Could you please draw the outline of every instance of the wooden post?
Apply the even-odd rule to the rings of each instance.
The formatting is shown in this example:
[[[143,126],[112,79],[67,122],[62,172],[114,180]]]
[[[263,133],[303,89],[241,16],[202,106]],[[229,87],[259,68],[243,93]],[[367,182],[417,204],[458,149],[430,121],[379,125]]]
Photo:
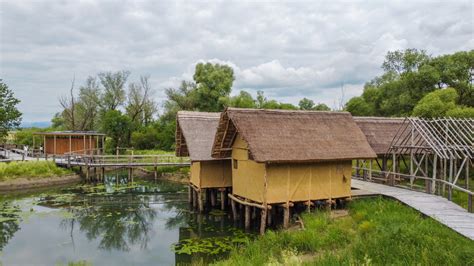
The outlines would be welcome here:
[[[46,135],[43,135],[43,150],[45,157],[46,161],[47,159],[46,144]]]
[[[437,154],[434,155],[433,168],[433,174],[431,184],[430,194],[434,194],[436,190],[436,182],[437,166]]]
[[[372,166],[373,160],[371,159],[369,159],[369,170],[368,177],[369,175],[369,180],[372,181]]]
[[[473,196],[470,194],[468,194],[468,212],[472,213],[474,212],[473,209],[473,204],[472,200]]]
[[[269,213],[267,213],[267,224],[270,225],[272,224],[272,217],[274,213],[274,208],[270,209]]]
[[[216,206],[216,196],[217,198],[216,190],[214,189],[210,189],[210,196],[211,206],[214,207]]]
[[[465,188],[469,190],[469,177],[470,179],[469,172],[469,167],[471,163],[469,159],[466,163],[465,178],[466,179],[465,182]]]
[[[251,216],[250,210],[250,206],[246,205],[245,206],[245,229],[249,229],[250,227],[250,214]]]
[[[267,208],[261,210],[261,218],[260,229],[260,233],[262,236],[265,232],[265,230],[267,219],[267,210],[268,212]]]
[[[73,152],[72,151],[72,137],[73,136],[69,135],[69,153]]]
[[[392,169],[393,173],[390,178],[389,185],[393,186],[395,182],[395,178],[396,168],[396,157],[395,152],[393,152],[392,159]]]
[[[202,195],[203,193],[203,189],[205,194],[205,189],[200,188],[198,192],[198,198],[199,212],[203,212],[204,210],[203,195]]]
[[[285,229],[289,227],[290,213],[290,207],[288,203],[283,206],[284,210],[283,208],[283,228],[285,228]]]
[[[192,189],[193,193],[192,191],[193,195],[193,206],[195,209],[198,205],[198,194],[197,192],[194,188]]]
[[[449,182],[450,184],[448,188],[448,200],[452,201],[452,183],[453,179],[452,181],[453,173],[453,159],[451,155],[450,159],[449,172]]]
[[[193,189],[191,185],[189,185],[188,188],[188,202],[192,204],[193,199],[192,190]]]
[[[87,154],[86,151],[86,136],[84,133],[83,138],[83,154],[86,155]]]
[[[54,153],[54,158],[57,152],[56,139],[56,135],[54,135],[54,141],[53,145],[54,149],[53,147]]]
[[[225,189],[221,189],[220,192],[221,210],[225,210],[226,196]]]
[[[236,221],[238,218],[238,214],[235,201],[231,198],[230,197],[232,212],[234,221]]]

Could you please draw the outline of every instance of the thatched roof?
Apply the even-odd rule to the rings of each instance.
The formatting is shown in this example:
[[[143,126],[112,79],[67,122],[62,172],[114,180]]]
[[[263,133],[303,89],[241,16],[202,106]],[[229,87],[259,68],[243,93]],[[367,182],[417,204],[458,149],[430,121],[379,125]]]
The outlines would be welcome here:
[[[222,115],[216,135],[212,152],[213,157],[218,158],[230,157],[231,149],[237,133],[249,144],[250,157],[257,162],[310,162],[375,158],[376,155],[368,143],[364,135],[354,122],[350,113],[344,112],[292,111],[283,110],[265,110],[228,108]]]
[[[396,118],[374,117],[354,117],[355,121],[365,135],[368,141],[372,148],[378,155],[382,155],[387,153],[394,138],[404,122],[404,118]]]
[[[198,112],[181,111],[177,114],[176,137],[176,156],[189,156],[192,161],[203,161],[214,160],[216,159],[211,157],[211,152],[215,134],[219,123],[220,113]]]

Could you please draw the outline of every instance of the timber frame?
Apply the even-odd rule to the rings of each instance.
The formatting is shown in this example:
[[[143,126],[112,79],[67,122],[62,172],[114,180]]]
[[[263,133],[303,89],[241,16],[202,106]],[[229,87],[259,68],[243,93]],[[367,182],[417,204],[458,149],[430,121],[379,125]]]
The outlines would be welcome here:
[[[382,164],[377,160],[380,171],[373,169],[372,161],[357,161],[355,177],[381,181],[393,185],[405,186],[411,189],[422,189],[428,193],[446,196],[448,200],[452,200],[453,189],[468,194],[468,211],[473,212],[472,198],[474,194],[470,180],[470,175],[473,171],[474,139],[474,119],[464,118],[441,118],[431,119],[408,117],[404,121],[391,143],[389,148],[382,158]],[[417,180],[423,180],[425,184],[420,184]],[[386,164],[391,161],[391,165]]]

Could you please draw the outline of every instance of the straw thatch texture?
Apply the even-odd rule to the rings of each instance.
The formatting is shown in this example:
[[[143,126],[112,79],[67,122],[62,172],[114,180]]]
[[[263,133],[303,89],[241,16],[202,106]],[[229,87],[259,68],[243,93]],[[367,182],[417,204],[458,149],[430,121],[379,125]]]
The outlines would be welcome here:
[[[250,157],[257,162],[311,162],[375,158],[376,155],[368,143],[363,133],[355,123],[350,113],[344,112],[291,111],[285,110],[265,110],[228,108],[222,115],[216,135],[213,148],[213,157],[222,158],[230,156],[233,142],[237,133],[246,141],[249,147]]]
[[[404,118],[395,118],[373,117],[354,117],[355,122],[360,128],[365,135],[369,143],[372,148],[378,155],[382,155],[387,153],[394,138],[404,123]]]
[[[211,157],[211,152],[215,134],[219,123],[220,113],[198,112],[181,111],[177,114],[176,137],[176,156],[189,156],[192,161],[205,161],[216,160]]]

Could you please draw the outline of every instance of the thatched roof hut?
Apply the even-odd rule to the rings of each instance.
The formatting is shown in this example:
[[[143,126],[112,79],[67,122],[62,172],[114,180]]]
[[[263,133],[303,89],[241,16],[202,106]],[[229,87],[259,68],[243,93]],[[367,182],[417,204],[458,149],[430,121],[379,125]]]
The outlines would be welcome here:
[[[377,155],[383,155],[387,153],[394,138],[399,130],[403,126],[405,119],[403,118],[397,118],[375,117],[353,117],[356,123],[365,135],[370,145]]]
[[[215,158],[223,158],[232,157],[232,189],[235,196],[264,205],[271,204],[294,202],[303,202],[350,197],[352,168],[352,159],[371,159],[377,156],[368,143],[365,136],[355,123],[349,112],[330,112],[246,109],[228,108],[221,116],[211,154]]]
[[[212,146],[214,141],[214,136],[216,132],[220,117],[220,113],[205,112],[201,112],[179,111],[177,115],[176,138],[176,155],[182,157],[189,156],[192,161],[210,161],[216,159],[211,157]]]
[[[197,189],[206,188],[222,188],[231,186],[231,164],[229,158],[221,158],[217,159],[211,157],[212,147],[220,117],[220,113],[179,111],[177,115],[176,134],[176,155],[181,157],[185,156],[189,156],[191,160],[191,176],[190,181]]]
[[[257,162],[269,162],[273,163],[292,162],[312,162],[360,159],[367,159],[377,157],[367,142],[366,138],[349,113],[345,112],[296,111],[282,110],[264,110],[250,109],[228,108],[222,115],[214,142],[213,157],[218,158],[225,158],[231,156],[231,148],[237,133],[248,143],[251,158]]]

